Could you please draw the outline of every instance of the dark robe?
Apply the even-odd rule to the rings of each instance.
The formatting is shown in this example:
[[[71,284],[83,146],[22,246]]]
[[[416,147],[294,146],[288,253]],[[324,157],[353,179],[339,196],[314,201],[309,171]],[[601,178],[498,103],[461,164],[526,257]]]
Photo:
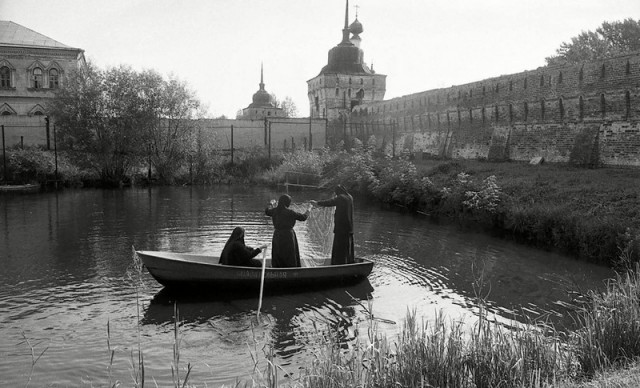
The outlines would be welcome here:
[[[245,245],[244,238],[244,229],[240,227],[236,227],[233,231],[224,248],[220,256],[219,264],[238,266],[261,267],[263,263],[259,260],[253,258],[261,252],[261,248],[251,248]]]
[[[334,220],[334,238],[332,248],[331,265],[354,263],[353,217],[353,197],[341,186],[336,187],[336,196],[327,200],[317,202],[317,206],[328,207],[335,207]]]
[[[290,201],[283,201],[282,196],[276,208],[267,208],[265,211],[266,215],[272,217],[272,221],[275,229],[272,240],[272,267],[278,268],[289,267],[301,267],[299,248],[296,234],[293,228],[297,221],[305,221],[308,216],[294,211],[288,208]]]

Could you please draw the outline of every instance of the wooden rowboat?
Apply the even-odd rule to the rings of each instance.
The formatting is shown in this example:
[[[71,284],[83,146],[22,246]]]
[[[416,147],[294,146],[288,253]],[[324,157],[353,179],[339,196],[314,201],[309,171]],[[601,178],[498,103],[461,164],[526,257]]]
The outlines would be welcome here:
[[[256,290],[260,288],[262,268],[232,266],[218,264],[219,257],[205,255],[154,251],[135,251],[151,275],[161,284],[166,287],[175,289],[186,288],[195,288],[249,290]],[[340,265],[330,265],[330,259],[326,259],[322,265],[306,267],[286,268],[272,268],[270,258],[266,264],[264,286],[265,292],[279,292],[300,289],[350,284],[363,280],[372,272],[373,262],[367,259],[357,258],[355,263]]]

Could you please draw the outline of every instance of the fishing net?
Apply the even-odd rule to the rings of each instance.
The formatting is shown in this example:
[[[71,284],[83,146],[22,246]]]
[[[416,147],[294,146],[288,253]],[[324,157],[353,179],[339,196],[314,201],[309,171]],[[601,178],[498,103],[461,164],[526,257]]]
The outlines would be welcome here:
[[[296,223],[296,229],[299,240],[302,265],[306,267],[313,266],[323,265],[326,259],[330,258],[333,240],[334,208],[330,207],[313,207],[306,222]],[[309,207],[311,203],[290,204],[290,208],[300,213],[304,213]]]

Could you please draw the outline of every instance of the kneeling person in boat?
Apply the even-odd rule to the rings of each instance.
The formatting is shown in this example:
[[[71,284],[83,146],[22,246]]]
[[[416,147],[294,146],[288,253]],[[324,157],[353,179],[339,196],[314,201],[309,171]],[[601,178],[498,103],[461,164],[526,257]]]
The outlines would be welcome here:
[[[266,248],[266,244],[258,248],[252,248],[247,246],[244,241],[245,232],[243,227],[236,227],[229,238],[221,254],[219,263],[225,265],[256,267],[262,267],[262,261],[253,258]]]

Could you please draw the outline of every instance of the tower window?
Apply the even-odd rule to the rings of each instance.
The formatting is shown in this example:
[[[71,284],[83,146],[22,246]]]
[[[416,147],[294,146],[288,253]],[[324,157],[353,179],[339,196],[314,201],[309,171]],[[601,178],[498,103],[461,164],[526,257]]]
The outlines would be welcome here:
[[[360,80],[360,84],[363,85],[364,83],[364,81],[362,77]]]
[[[601,113],[602,117],[604,118],[606,114],[606,101],[604,93],[603,95],[602,93],[600,97]]]
[[[629,60],[627,60],[626,65],[625,71],[626,75],[629,75],[630,73],[630,64]]]
[[[540,86],[544,86],[544,75],[541,75],[540,78]]]
[[[541,120],[544,120],[545,118],[545,101],[543,100],[541,100],[540,104],[541,116]]]
[[[42,80],[43,74],[42,70],[38,67],[37,67],[33,69],[33,73],[32,86],[34,88],[42,88]]]
[[[528,84],[526,76],[524,79],[524,83],[523,88],[526,89],[527,89]]]
[[[53,69],[49,70],[49,88],[54,89],[58,88],[59,86],[59,74],[57,69]]]
[[[339,97],[339,88],[336,88],[335,91],[335,96],[338,97]]]
[[[3,88],[10,88],[11,86],[11,70],[6,66],[2,66],[4,67],[0,67],[0,87]]]
[[[563,82],[563,75],[562,71],[560,71],[558,77],[558,84],[562,84]]]
[[[626,111],[625,115],[627,120],[630,119],[631,109],[631,102],[630,93],[631,92],[627,91],[625,93],[625,107]]]
[[[580,96],[579,99],[579,118],[581,121],[584,117],[584,101],[582,96]]]
[[[601,67],[601,72],[600,76],[603,80],[605,78],[606,72],[605,64],[604,63]]]
[[[560,119],[563,120],[564,118],[564,107],[563,100],[561,97],[559,100],[559,107]]]
[[[509,91],[512,91],[513,89],[513,82],[511,79],[509,82]]]
[[[523,118],[525,122],[528,120],[528,103],[526,102],[524,102],[523,110],[524,110]]]
[[[584,71],[582,66],[579,71],[578,78],[578,79],[580,82],[583,81]]]

